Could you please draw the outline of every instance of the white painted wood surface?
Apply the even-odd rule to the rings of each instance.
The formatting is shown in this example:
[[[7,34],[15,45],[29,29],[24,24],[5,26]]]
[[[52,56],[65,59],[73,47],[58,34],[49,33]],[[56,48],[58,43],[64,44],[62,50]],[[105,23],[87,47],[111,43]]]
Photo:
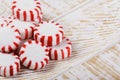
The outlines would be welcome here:
[[[71,58],[67,60],[59,61],[50,61],[46,68],[42,70],[37,72],[32,70],[22,69],[20,73],[14,77],[12,78],[6,78],[0,77],[1,80],[6,80],[4,79],[13,80],[30,80],[28,79],[37,80],[50,80],[48,79],[57,80],[119,80],[120,78],[120,57],[119,52],[120,46],[119,41],[120,37],[120,1],[118,0],[67,0],[41,0],[41,3],[43,7],[44,18],[47,20],[54,20],[62,24],[66,33],[65,35],[72,40],[73,44],[73,50]],[[0,15],[9,15],[10,13],[10,7],[12,0],[1,0],[0,9]]]

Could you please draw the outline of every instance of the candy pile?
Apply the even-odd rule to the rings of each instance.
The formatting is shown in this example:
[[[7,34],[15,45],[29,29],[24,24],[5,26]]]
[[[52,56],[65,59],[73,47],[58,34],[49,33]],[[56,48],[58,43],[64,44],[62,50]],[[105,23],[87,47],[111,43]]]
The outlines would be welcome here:
[[[12,6],[11,10],[13,15],[7,18],[1,17],[0,20],[0,75],[6,77],[10,76],[14,76],[18,72],[20,71],[20,66],[23,65],[28,69],[39,70],[43,68],[47,65],[49,60],[62,60],[68,58],[71,54],[71,41],[67,38],[64,35],[63,27],[57,23],[53,21],[42,21],[42,15],[40,2],[37,0],[30,0],[29,2],[25,0],[14,0],[13,4],[10,6]],[[21,65],[20,63],[21,61]]]

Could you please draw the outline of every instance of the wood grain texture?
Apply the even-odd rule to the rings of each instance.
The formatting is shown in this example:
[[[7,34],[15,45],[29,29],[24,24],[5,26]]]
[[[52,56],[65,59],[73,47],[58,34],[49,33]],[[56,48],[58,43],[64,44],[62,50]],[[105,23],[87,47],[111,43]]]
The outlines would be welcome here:
[[[60,16],[63,14],[60,12],[68,11],[74,7],[87,0],[75,0],[74,2],[67,0],[44,0],[42,1],[43,9],[45,8],[48,11],[43,11],[45,19],[50,20],[54,20],[55,17],[56,22],[58,22],[63,25],[65,33],[67,33],[65,35],[72,40],[73,44],[73,50],[72,55],[69,59],[61,61],[50,61],[46,68],[45,68],[40,71],[36,71],[28,70],[23,68],[19,74],[12,78],[6,78],[0,77],[0,79],[10,79],[15,80],[17,79],[22,80],[26,80],[30,79],[35,80],[44,80],[48,79],[57,80],[107,80],[115,80],[120,79],[120,75],[119,66],[120,68],[119,59],[119,44],[115,44],[118,42],[119,35],[117,35],[118,30],[119,32],[120,26],[120,21],[119,23],[120,17],[120,5],[120,1],[118,0],[95,0],[90,3],[78,8],[77,10],[71,11],[73,12],[66,14],[68,15]],[[55,1],[57,3],[53,5]],[[57,5],[58,4],[62,6],[61,7]]]

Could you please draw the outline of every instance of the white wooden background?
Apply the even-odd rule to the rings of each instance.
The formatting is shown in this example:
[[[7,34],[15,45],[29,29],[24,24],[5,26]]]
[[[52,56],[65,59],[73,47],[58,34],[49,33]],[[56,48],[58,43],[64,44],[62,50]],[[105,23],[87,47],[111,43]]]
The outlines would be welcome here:
[[[71,80],[119,80],[120,78],[120,53],[119,55],[120,50],[120,46],[119,42],[120,38],[120,0],[41,0],[42,8],[43,8],[44,18],[46,20],[54,20],[59,23],[62,24],[66,33],[65,35],[72,40],[73,44],[73,50],[71,58],[67,60],[59,61],[50,61],[46,68],[42,70],[37,72],[32,70],[22,69],[20,73],[17,75],[11,78],[6,78],[0,77],[1,80],[6,80],[4,79],[13,80],[42,80]],[[5,16],[10,14],[10,7],[12,0],[1,0],[0,7],[0,15],[5,15]]]

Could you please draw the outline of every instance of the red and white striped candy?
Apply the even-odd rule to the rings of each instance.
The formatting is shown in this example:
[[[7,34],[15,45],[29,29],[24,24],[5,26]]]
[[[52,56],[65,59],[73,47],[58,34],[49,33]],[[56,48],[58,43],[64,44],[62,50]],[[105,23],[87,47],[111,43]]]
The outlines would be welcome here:
[[[30,69],[38,70],[44,67],[45,67],[49,60],[49,56],[48,55],[49,51],[46,47],[41,45],[41,43],[33,40],[30,40],[26,42],[26,44],[25,42],[21,48],[20,53],[19,51],[20,59],[21,61],[24,66]]]
[[[36,21],[37,18],[39,22],[40,21],[42,20],[42,14],[41,10],[40,1],[38,0],[28,0],[30,1],[24,0],[15,0],[13,1],[12,10],[12,14],[13,14],[15,18],[25,21]]]
[[[21,40],[21,42],[19,46],[18,47],[14,52],[16,55],[19,55],[19,52],[23,44],[29,40],[31,39],[27,39],[25,40]]]
[[[0,26],[7,26],[14,18],[15,20],[14,16],[10,15],[6,15],[8,16],[1,16],[0,19]]]
[[[21,34],[20,36],[19,31],[16,27],[15,29],[15,26],[2,26],[4,27],[0,27],[0,51],[3,52],[9,52],[13,51],[17,49],[21,41]]]
[[[39,27],[36,27],[34,31],[34,38],[37,42],[38,41],[42,42],[42,45],[50,46],[57,45],[63,40],[64,34],[62,26],[57,23],[53,22],[42,22]]]
[[[0,52],[0,75],[6,77],[13,76],[19,72],[20,68],[20,61],[18,57],[18,56],[11,54],[4,54]]]
[[[0,26],[7,26],[8,22],[9,21],[5,20],[6,19],[4,16],[0,16]]]
[[[72,49],[71,41],[69,39],[65,38],[64,39],[59,45],[55,46],[49,47],[50,49],[49,53],[50,59],[57,60],[62,60],[66,58],[70,57]]]
[[[7,21],[7,26],[10,22],[11,23],[12,20],[15,19],[14,16],[10,15],[6,17],[5,18],[6,23]]]
[[[28,41],[30,40],[34,40],[32,38],[31,39],[27,39],[21,40],[21,42],[18,48],[14,51],[15,55],[19,55],[20,50],[23,44]]]
[[[28,39],[32,37],[33,33],[33,27],[35,27],[35,25],[29,22],[27,22],[21,21],[17,19],[12,19],[14,20],[10,21],[9,25],[13,25],[18,28],[19,31],[21,35],[22,39]]]

